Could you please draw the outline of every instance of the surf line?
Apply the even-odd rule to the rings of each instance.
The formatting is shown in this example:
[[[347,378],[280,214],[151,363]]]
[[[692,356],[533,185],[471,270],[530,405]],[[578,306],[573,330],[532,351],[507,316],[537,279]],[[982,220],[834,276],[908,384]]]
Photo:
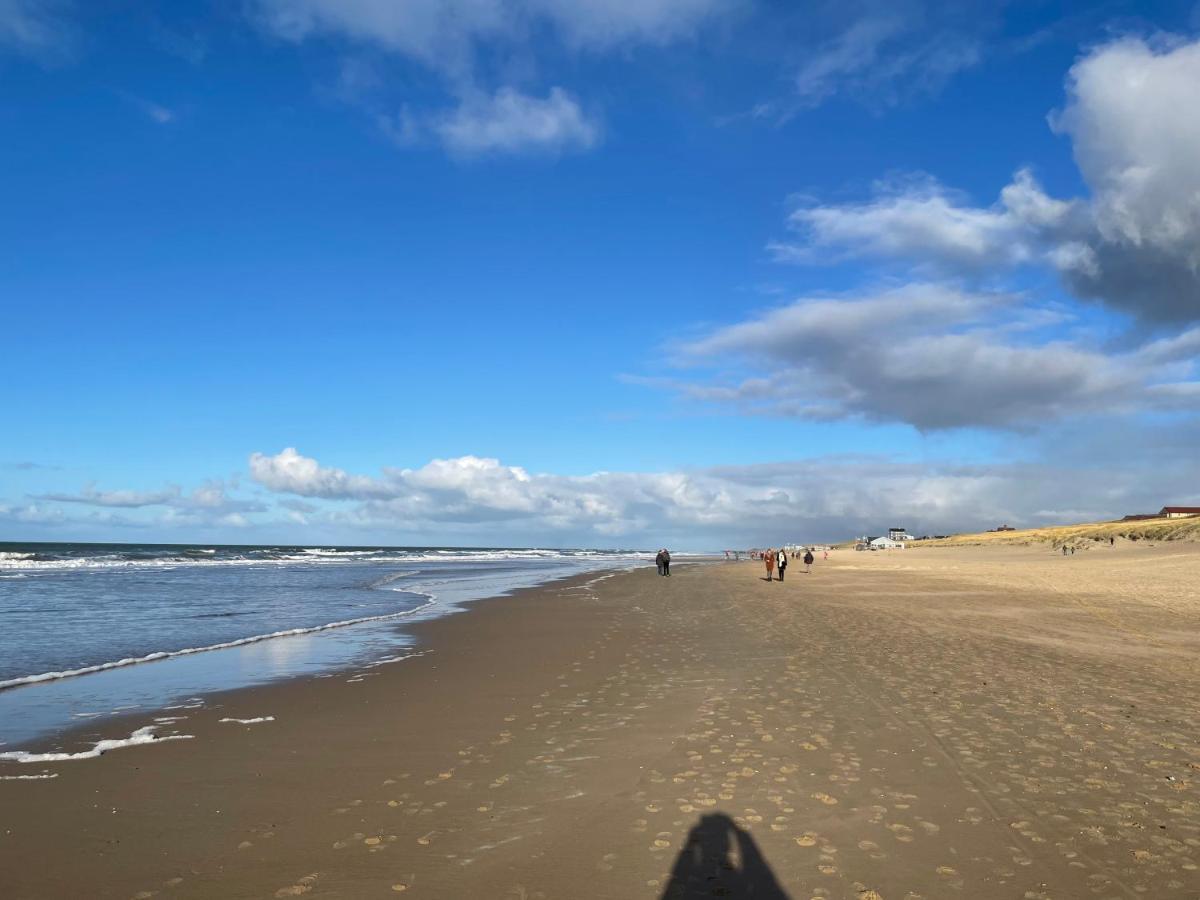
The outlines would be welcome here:
[[[187,648],[176,651],[160,651],[137,657],[133,657],[70,670],[51,672],[0,681],[0,690],[38,683],[85,675],[133,665],[164,660],[193,654],[237,647],[277,638],[309,634],[371,622],[384,621],[408,616],[425,609],[437,602],[432,595],[425,595],[429,598],[421,605],[412,609],[380,615],[356,618],[305,628],[297,628],[243,638],[197,648]]]

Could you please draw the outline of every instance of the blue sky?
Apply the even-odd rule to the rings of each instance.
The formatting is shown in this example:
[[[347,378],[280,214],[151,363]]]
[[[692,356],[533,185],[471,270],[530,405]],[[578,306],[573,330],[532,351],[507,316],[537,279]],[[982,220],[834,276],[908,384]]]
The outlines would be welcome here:
[[[925,531],[1103,516],[1199,499],[1194,453],[1200,306],[1200,131],[1179,114],[1200,78],[1200,15],[1193,3],[989,3],[787,4],[750,0],[248,0],[163,4],[0,1],[0,168],[5,410],[0,426],[0,539],[732,546],[842,536],[895,522]],[[1142,434],[1141,451],[1118,453],[1115,437]]]

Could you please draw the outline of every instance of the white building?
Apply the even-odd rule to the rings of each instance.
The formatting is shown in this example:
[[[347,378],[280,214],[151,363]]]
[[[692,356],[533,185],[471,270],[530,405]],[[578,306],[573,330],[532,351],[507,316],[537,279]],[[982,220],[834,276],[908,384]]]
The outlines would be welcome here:
[[[879,537],[870,541],[869,545],[872,549],[879,550],[905,549],[905,544],[890,537]]]

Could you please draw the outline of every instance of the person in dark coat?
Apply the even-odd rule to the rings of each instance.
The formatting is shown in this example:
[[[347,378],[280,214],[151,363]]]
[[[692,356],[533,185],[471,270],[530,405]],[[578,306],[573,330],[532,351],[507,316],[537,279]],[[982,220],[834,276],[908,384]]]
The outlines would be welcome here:
[[[664,575],[664,550],[660,549],[657,554],[655,559],[656,563],[657,573],[660,576]]]
[[[811,566],[815,560],[810,548],[804,553],[803,561],[806,567],[806,573],[811,573]]]
[[[665,549],[662,550],[663,568],[663,575],[669,577],[670,575],[670,559],[671,561],[669,550]]]

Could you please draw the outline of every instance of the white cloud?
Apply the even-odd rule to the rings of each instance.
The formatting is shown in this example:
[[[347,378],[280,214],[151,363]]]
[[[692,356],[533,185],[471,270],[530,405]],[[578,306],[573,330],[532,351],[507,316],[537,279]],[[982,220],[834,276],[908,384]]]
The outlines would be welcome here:
[[[1068,341],[1036,339],[1040,328],[1059,314],[1029,308],[1021,297],[969,293],[938,284],[914,284],[865,296],[803,299],[717,331],[682,346],[682,361],[741,374],[699,377],[668,385],[689,398],[729,405],[745,413],[825,420],[860,417],[870,421],[906,423],[923,430],[968,427],[1024,429],[1049,421],[1095,414],[1113,415],[1155,409],[1197,409],[1191,364],[1196,336],[1125,353],[1112,353]]]
[[[857,19],[842,32],[808,55],[796,73],[794,81],[797,101],[803,107],[816,107],[839,92],[850,92],[875,103],[893,104],[910,94],[936,92],[956,73],[978,64],[981,54],[977,40],[962,31],[927,30],[908,13],[893,11],[885,14],[867,15]]]
[[[680,472],[597,473],[577,476],[532,473],[496,460],[468,457],[435,461],[416,469],[385,469],[380,477],[346,476],[358,484],[339,498],[349,505],[326,521],[368,531],[470,536],[475,540],[542,542],[569,545],[607,544],[658,545],[667,538],[696,547],[751,544],[759,541],[839,539],[899,522],[919,532],[991,527],[1003,521],[1037,525],[1056,518],[1055,510],[1071,510],[1084,520],[1160,506],[1179,480],[1200,476],[1200,464],[1191,458],[1152,461],[1105,460],[1101,467],[1076,461],[1063,465],[961,465],[901,462],[881,457],[829,457],[759,465],[719,467]],[[312,461],[313,485],[294,484],[330,496],[321,472],[339,472]],[[361,501],[365,481],[377,499]]]
[[[431,136],[457,156],[465,158],[491,154],[555,153],[589,149],[598,143],[602,129],[596,116],[585,113],[576,99],[561,87],[551,87],[546,94],[517,87],[515,57],[525,59],[524,80],[529,80],[536,41],[547,31],[569,50],[603,52],[634,44],[662,44],[691,35],[702,23],[735,4],[735,0],[345,0],[255,0],[256,16],[267,31],[295,43],[319,36],[334,36],[412,59],[444,76],[458,105],[441,113],[413,109],[407,104],[391,110],[363,93],[378,93],[380,85],[373,71],[364,87],[362,64],[352,65],[333,92],[368,108],[383,133],[401,147],[418,146]],[[496,56],[509,59],[503,79],[487,78]],[[494,88],[495,80],[509,83]]]
[[[66,521],[66,517],[60,509],[36,504],[28,504],[24,506],[16,506],[0,504],[0,520],[6,520],[24,525],[57,525]]]
[[[452,112],[434,119],[430,126],[446,148],[456,155],[471,156],[493,153],[514,153],[531,152],[556,153],[573,149],[588,149],[600,139],[600,125],[583,112],[576,100],[560,88],[554,87],[544,99],[523,94],[511,88],[503,88],[493,95],[471,94]]]
[[[77,493],[52,493],[33,495],[30,499],[95,507],[132,509],[150,507],[167,507],[170,513],[178,517],[210,518],[237,513],[262,511],[266,508],[260,503],[230,497],[226,484],[217,480],[208,480],[186,495],[178,485],[170,485],[158,490],[102,490],[90,483]]]
[[[171,486],[155,491],[119,490],[100,490],[93,484],[88,484],[77,494],[55,493],[38,495],[32,499],[107,507],[134,508],[172,503],[180,499],[181,493],[179,486]]]
[[[259,453],[252,454],[249,460],[250,475],[253,479],[271,490],[311,497],[329,497],[342,498],[350,496],[362,498],[381,495],[375,483],[370,479],[360,476],[352,476],[341,470],[321,467],[314,459],[301,456],[294,448],[286,448],[278,454],[269,457]]]
[[[1095,232],[1087,241],[1090,265],[1067,269],[1073,287],[1082,293],[1098,297],[1124,309],[1167,320],[1200,319],[1200,119],[1187,113],[1195,106],[1200,74],[1200,41],[1154,45],[1131,37],[1093,50],[1070,70],[1067,106],[1051,120],[1056,130],[1071,137],[1076,161],[1090,189]]]
[[[622,42],[665,42],[691,34],[702,22],[732,5],[728,0],[258,0],[257,5],[264,26],[283,38],[298,41],[317,34],[329,33],[376,44],[412,57],[438,68],[460,69],[469,65],[473,44],[488,39],[524,40],[539,25],[549,25],[571,46],[606,48]]]
[[[1061,200],[1047,195],[1027,170],[1020,170],[991,207],[978,207],[929,178],[879,186],[873,199],[862,203],[803,206],[789,216],[797,239],[770,245],[779,259],[801,262],[866,254],[898,260],[915,268],[976,275],[1028,264],[1047,265],[1060,273],[1077,296],[1100,299],[1112,307],[1155,322],[1200,320],[1200,118],[1180,113],[1194,104],[1195,85],[1200,84],[1200,41],[1156,47],[1142,40],[1126,39],[1094,49],[1070,70],[1067,106],[1051,119],[1055,129],[1071,138],[1075,157],[1091,196]]]

